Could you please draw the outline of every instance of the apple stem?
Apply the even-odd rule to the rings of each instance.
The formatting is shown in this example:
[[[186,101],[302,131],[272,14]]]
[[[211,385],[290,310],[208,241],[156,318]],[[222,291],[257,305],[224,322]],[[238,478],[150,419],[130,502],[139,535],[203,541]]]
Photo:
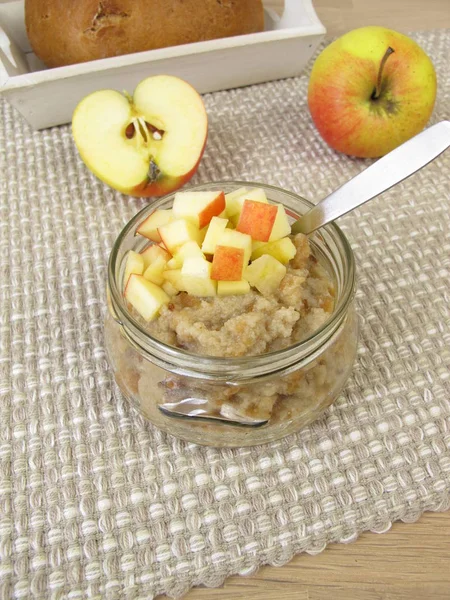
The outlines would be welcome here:
[[[382,75],[383,69],[387,60],[391,54],[395,52],[393,48],[389,46],[386,51],[382,58],[378,72],[377,81],[375,89],[372,94],[371,99],[377,99],[380,95],[381,91],[382,79]]]

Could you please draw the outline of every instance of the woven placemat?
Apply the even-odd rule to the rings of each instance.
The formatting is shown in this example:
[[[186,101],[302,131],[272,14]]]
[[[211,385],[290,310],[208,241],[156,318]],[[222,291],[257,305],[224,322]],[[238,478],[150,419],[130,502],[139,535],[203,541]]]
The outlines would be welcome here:
[[[123,399],[107,366],[102,327],[105,304],[106,263],[114,239],[127,220],[146,203],[113,192],[93,177],[78,158],[68,126],[35,133],[5,102],[1,103],[0,151],[3,164],[0,204],[0,581],[2,598],[151,598],[158,594],[181,595],[194,585],[218,586],[233,573],[251,574],[262,564],[282,565],[298,552],[321,552],[329,542],[352,542],[362,530],[386,531],[394,520],[414,521],[424,510],[444,510],[450,507],[450,151],[408,181],[340,221],[356,252],[359,276],[357,302],[361,323],[361,340],[353,376],[333,407],[315,424],[279,442],[253,448],[222,450],[183,443],[149,426]],[[210,122],[209,144],[194,183],[236,178],[277,184],[318,200],[371,163],[336,154],[323,144],[310,119],[305,103],[308,73],[299,78],[205,96]],[[445,30],[414,35],[436,64],[440,87],[432,123],[450,116],[450,32]]]

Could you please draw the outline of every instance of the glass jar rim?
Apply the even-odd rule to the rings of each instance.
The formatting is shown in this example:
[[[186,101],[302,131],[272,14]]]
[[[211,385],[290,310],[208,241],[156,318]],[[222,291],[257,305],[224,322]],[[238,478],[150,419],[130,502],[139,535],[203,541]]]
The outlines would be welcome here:
[[[116,280],[118,254],[124,240],[132,233],[134,237],[138,224],[148,217],[150,213],[166,203],[176,192],[172,192],[147,205],[129,220],[117,237],[110,254],[108,266],[108,287],[115,319],[126,331],[134,346],[144,354],[150,354],[159,361],[174,363],[181,367],[180,373],[186,368],[196,371],[227,374],[241,370],[252,370],[253,374],[263,373],[268,367],[272,373],[279,368],[284,368],[296,361],[315,355],[318,347],[331,338],[343,322],[354,293],[355,285],[355,262],[352,249],[343,231],[333,222],[323,228],[333,240],[341,245],[346,262],[346,281],[335,308],[325,323],[305,339],[278,350],[262,354],[239,357],[220,357],[198,354],[167,344],[151,336],[137,319],[129,312],[123,299],[123,295]],[[257,187],[289,196],[291,200],[302,203],[311,208],[315,205],[298,194],[279,187],[258,182],[231,180],[223,180],[210,183],[200,184],[188,187],[189,191],[223,188],[231,186],[238,188],[246,186]],[[259,364],[255,369],[255,360]]]

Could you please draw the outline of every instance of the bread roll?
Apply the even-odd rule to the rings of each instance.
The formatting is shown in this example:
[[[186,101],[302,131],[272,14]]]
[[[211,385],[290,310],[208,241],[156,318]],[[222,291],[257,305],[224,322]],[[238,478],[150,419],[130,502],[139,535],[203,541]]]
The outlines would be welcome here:
[[[262,0],[44,0],[25,0],[25,19],[28,38],[35,53],[49,68],[181,44],[262,31],[264,23]]]

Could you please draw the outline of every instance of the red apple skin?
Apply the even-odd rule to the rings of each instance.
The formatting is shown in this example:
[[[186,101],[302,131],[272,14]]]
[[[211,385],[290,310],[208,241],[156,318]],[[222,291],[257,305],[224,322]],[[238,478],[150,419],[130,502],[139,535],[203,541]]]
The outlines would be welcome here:
[[[410,38],[392,30],[374,26],[353,30],[327,46],[314,63],[309,82],[308,103],[312,118],[323,139],[335,150],[357,157],[379,157],[389,152],[421,131],[429,120],[434,106],[437,85],[436,76],[432,62],[422,49]],[[376,86],[380,63],[389,46],[395,51],[386,60],[382,73],[381,93],[377,100],[370,99]]]
[[[201,229],[210,223],[212,217],[217,216],[222,213],[225,209],[226,204],[225,200],[225,196],[224,192],[220,192],[218,196],[214,200],[211,204],[206,207],[199,215],[199,229]]]
[[[241,248],[237,248],[226,246],[217,246],[213,258],[211,273],[211,279],[219,281],[237,281],[242,279],[243,268],[244,264],[244,250]]]
[[[205,150],[207,139],[207,135],[206,135],[203,147],[199,155],[197,163],[194,166],[189,172],[177,178],[168,176],[163,173],[161,173],[157,179],[151,182],[147,180],[125,193],[135,197],[158,197],[168,194],[177,190],[187,183],[193,176],[196,172],[198,168]]]
[[[244,200],[243,207],[235,230],[250,235],[253,240],[265,242],[269,240],[278,210],[277,206],[250,200]]]

